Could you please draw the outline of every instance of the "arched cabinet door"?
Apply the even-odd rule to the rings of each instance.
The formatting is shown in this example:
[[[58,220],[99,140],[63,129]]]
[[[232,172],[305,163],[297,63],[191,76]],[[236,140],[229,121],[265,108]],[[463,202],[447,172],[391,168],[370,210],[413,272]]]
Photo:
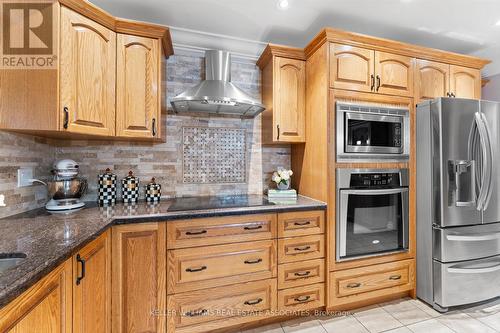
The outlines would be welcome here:
[[[159,43],[158,39],[140,37],[121,34],[117,34],[117,125],[117,136],[132,137],[142,137],[146,138],[159,137],[160,102],[159,79],[160,58]]]
[[[450,92],[454,94],[454,97],[462,98],[479,99],[481,98],[481,76],[479,70],[460,66],[450,65]]]
[[[383,52],[376,51],[375,54],[375,91],[382,94],[413,97],[414,58]]]
[[[438,97],[446,97],[448,92],[450,91],[449,82],[449,74],[450,66],[447,64],[424,60],[417,60],[416,68],[415,89],[415,99],[417,103],[424,100],[437,98]]]
[[[305,142],[305,118],[304,114],[305,106],[305,62],[300,60],[276,57],[276,64],[275,68],[276,72],[276,86],[275,84],[276,94],[275,108],[276,115],[274,119],[276,123],[274,127],[276,131],[275,138],[276,141],[290,142]]]
[[[336,44],[331,43],[330,46],[330,86],[333,88],[369,92],[374,89],[374,58],[375,52],[372,50],[346,45]]]
[[[116,62],[116,34],[112,31],[93,21],[63,6],[61,10],[60,79],[60,129],[75,133],[111,136],[115,134],[115,84]]]

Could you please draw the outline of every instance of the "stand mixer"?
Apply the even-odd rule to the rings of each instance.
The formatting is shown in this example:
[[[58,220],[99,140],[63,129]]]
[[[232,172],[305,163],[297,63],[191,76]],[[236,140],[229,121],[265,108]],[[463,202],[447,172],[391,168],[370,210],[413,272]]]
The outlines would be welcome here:
[[[85,203],[79,199],[85,194],[87,187],[87,180],[83,178],[77,177],[79,170],[79,166],[75,161],[68,159],[64,159],[54,163],[52,172],[54,176],[53,179],[46,182],[35,180],[44,184],[47,186],[48,194],[51,199],[45,206],[48,211],[65,211],[78,209],[84,207]]]

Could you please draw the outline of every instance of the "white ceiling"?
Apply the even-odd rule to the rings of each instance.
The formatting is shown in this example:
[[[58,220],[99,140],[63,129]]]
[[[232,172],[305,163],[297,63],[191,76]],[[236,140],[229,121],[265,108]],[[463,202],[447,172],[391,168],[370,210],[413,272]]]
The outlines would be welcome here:
[[[500,26],[495,25],[500,19],[500,0],[288,0],[290,4],[287,10],[278,9],[276,0],[90,0],[95,4],[117,16],[167,25],[172,28],[174,46],[215,47],[232,50],[234,46],[241,53],[252,53],[256,54],[262,50],[264,44],[249,41],[268,42],[300,47],[304,47],[321,28],[328,26],[456,52],[477,55],[491,59],[495,62],[487,68],[486,75],[500,73]],[[216,35],[205,35],[194,39],[192,30]],[[218,35],[232,36],[239,39],[226,39]],[[241,44],[248,44],[245,52]]]

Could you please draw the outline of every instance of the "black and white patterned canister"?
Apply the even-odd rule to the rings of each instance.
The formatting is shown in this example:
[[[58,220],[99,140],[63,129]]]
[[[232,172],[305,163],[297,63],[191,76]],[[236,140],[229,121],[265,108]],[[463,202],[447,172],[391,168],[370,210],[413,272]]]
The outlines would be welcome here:
[[[151,181],[151,182],[146,185],[146,198],[147,202],[155,202],[160,200],[161,196],[161,185],[156,183],[154,176]]]
[[[101,205],[105,205],[114,204],[116,201],[117,183],[116,185],[117,176],[111,172],[111,171],[108,167],[103,174],[98,174],[98,203]]]
[[[134,176],[132,171],[129,171],[129,175],[123,179],[122,180],[122,199],[124,203],[128,203],[137,202],[139,197],[139,178]]]

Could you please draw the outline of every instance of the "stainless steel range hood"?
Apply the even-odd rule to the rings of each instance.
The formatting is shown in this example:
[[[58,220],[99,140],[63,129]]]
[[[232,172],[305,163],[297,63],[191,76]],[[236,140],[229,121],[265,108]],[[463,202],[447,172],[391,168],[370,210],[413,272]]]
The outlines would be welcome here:
[[[217,114],[226,114],[253,117],[265,110],[264,105],[247,94],[230,82],[231,80],[231,56],[229,52],[214,50],[209,50],[205,52],[206,76],[206,80],[176,96],[171,101],[171,105],[176,112],[203,112]]]

